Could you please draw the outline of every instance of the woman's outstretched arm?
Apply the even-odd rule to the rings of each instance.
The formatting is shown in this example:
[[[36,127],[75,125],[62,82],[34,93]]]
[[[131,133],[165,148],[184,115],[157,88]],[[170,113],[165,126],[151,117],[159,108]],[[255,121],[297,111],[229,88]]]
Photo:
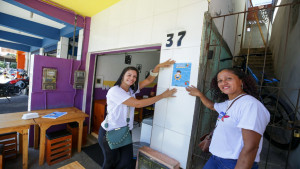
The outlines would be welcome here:
[[[198,96],[204,105],[208,108],[214,111],[215,111],[214,106],[214,102],[213,102],[209,99],[201,92],[194,86],[193,85],[191,86],[186,87],[186,89],[192,97],[193,96]]]
[[[170,59],[166,61],[157,65],[153,70],[153,73],[158,73],[160,69],[161,68],[168,67],[174,64],[175,62],[176,61]],[[148,85],[149,85],[155,80],[156,76],[153,76],[149,75],[146,79],[140,82],[139,83],[139,89],[141,89]]]
[[[164,92],[161,94],[147,99],[143,99],[139,100],[133,97],[130,98],[123,102],[123,104],[127,105],[128,106],[139,108],[154,104],[156,102],[164,98],[171,97],[176,97],[172,95],[175,93],[176,93],[177,89],[175,88],[170,90],[168,89]]]

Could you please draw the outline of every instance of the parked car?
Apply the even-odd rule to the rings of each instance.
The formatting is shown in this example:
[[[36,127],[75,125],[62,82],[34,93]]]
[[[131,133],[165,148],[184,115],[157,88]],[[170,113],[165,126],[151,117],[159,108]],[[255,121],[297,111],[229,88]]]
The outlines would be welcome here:
[[[10,69],[8,72],[8,76],[11,76],[9,77],[14,78],[16,76],[17,72],[17,70],[15,69]]]

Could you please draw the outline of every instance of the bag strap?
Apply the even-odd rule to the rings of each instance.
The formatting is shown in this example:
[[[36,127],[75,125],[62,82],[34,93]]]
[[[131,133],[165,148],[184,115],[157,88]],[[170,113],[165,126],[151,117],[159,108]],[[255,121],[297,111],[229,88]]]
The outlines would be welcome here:
[[[127,126],[129,126],[130,118],[130,106],[127,106],[127,119],[126,117]],[[105,121],[105,125],[104,123],[105,128],[108,128],[108,121],[106,116]]]
[[[244,94],[242,95],[241,95],[232,102],[225,112],[226,113],[231,107],[235,101],[248,94]]]
[[[130,106],[127,106],[127,119],[126,117],[127,126],[129,126],[130,116]]]
[[[231,107],[235,101],[248,94],[244,94],[242,95],[241,95],[237,98],[234,100],[233,101],[230,105],[225,112],[226,115],[227,112]],[[210,134],[212,135],[214,130],[217,126],[216,124],[215,126]]]

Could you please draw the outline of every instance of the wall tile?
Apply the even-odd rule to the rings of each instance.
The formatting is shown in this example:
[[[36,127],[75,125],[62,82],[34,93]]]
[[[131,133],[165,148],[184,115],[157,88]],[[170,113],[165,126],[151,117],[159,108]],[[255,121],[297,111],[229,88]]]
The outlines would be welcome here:
[[[190,81],[190,85],[192,85],[197,86],[198,82],[198,76],[200,67],[199,66],[200,61],[199,59],[200,55],[199,53],[199,57],[195,58],[193,58],[192,63],[191,72]],[[203,67],[202,68],[203,70]]]
[[[177,9],[169,12],[154,16],[154,20],[153,24],[152,33],[151,43],[155,44],[156,42],[162,43],[167,33],[168,32],[172,31],[176,25],[177,15],[178,11]],[[161,2],[163,2],[162,0]]]
[[[136,19],[136,8],[137,4],[135,0],[122,0],[124,1],[120,1],[123,3],[121,9],[121,15],[120,17],[121,21],[121,25],[123,25],[131,23],[135,21]]]
[[[205,10],[205,2],[199,2],[180,9],[179,8],[178,15],[177,26],[180,27],[184,28],[186,30],[186,34],[183,40],[181,48],[185,47],[200,46],[202,33],[203,22],[204,12],[207,11],[207,4]],[[200,18],[196,21],[192,22],[193,18]],[[203,9],[201,10],[199,12],[199,9]]]
[[[161,63],[169,59],[170,59],[174,60],[173,55],[173,50],[161,50],[160,57],[160,63]]]
[[[134,26],[134,30],[131,30],[135,33],[133,33],[134,45],[139,46],[137,45],[144,44],[149,44],[151,41],[151,35],[153,24],[153,17],[149,17],[147,18],[146,18],[136,21]]]
[[[153,121],[153,124],[157,125],[161,127],[164,127],[165,125],[165,120],[167,112],[167,108],[168,100],[167,98],[165,99],[163,99],[155,103],[155,109]],[[166,90],[167,90],[167,88],[163,88],[159,87],[157,89],[157,95],[158,95],[162,93]]]
[[[109,14],[108,19],[109,20],[108,25],[109,28],[115,28],[120,26],[121,22],[121,18],[122,18],[121,14],[122,8],[123,3],[118,3],[112,6],[115,9],[113,10],[109,10]]]
[[[155,15],[166,12],[173,10],[178,8],[178,0],[154,0],[154,13]]]
[[[136,13],[136,19],[139,20],[144,18],[149,17],[154,15],[154,1],[152,0],[136,0],[136,2],[135,2],[137,6]]]
[[[111,29],[108,31],[107,38],[104,40],[106,40],[105,43],[107,47],[106,49],[112,49],[117,47],[118,45],[119,47],[119,35],[120,29],[118,28],[114,28],[116,29]],[[104,37],[107,37],[105,36],[107,35],[103,34]],[[98,43],[97,45],[99,45]]]
[[[171,80],[172,70],[173,68],[171,67],[167,67],[169,68],[161,68],[159,73],[158,80],[158,86],[162,88],[169,88],[171,84]]]
[[[189,6],[187,5],[192,5],[198,2],[204,1],[208,1],[206,0],[179,0],[179,8],[182,7]]]
[[[110,11],[106,10],[102,11],[102,12],[97,14],[92,17],[91,18],[91,25],[90,29],[96,29],[98,27],[104,27],[108,25],[108,21],[109,21],[108,19]]]
[[[180,167],[185,168],[186,168],[187,159],[188,155],[190,138],[189,136],[183,135],[173,131],[166,129],[164,131],[164,138],[162,146],[162,153],[166,154],[171,157],[175,159],[180,162]]]
[[[128,25],[124,25],[120,27],[119,38],[119,42],[118,46],[121,48],[124,47],[128,47],[133,45],[134,43],[133,34],[134,36],[134,24],[126,24]]]
[[[164,128],[161,127],[154,124],[153,124],[151,137],[151,141],[150,146],[151,148],[160,152],[162,152],[162,148],[164,133]]]
[[[176,98],[168,99],[167,114],[166,113],[165,128],[188,136],[192,135],[191,134],[192,125],[194,112],[195,102],[195,98],[194,96],[190,96],[187,91],[183,91],[179,90],[176,94]]]
[[[191,61],[195,61],[194,60],[195,58],[199,58],[200,56],[200,46],[196,47],[192,47],[182,48],[178,48],[173,50],[173,59],[177,61],[175,62],[187,60]],[[193,62],[192,67],[194,64],[194,62]]]

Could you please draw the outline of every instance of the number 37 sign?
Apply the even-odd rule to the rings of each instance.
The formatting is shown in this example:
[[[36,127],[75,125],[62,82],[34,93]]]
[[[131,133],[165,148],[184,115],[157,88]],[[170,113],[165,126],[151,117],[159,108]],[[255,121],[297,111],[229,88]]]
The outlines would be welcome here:
[[[168,32],[167,37],[164,47],[167,48],[180,47],[182,44],[182,42],[186,34],[186,31],[180,31],[178,32],[169,33]]]

